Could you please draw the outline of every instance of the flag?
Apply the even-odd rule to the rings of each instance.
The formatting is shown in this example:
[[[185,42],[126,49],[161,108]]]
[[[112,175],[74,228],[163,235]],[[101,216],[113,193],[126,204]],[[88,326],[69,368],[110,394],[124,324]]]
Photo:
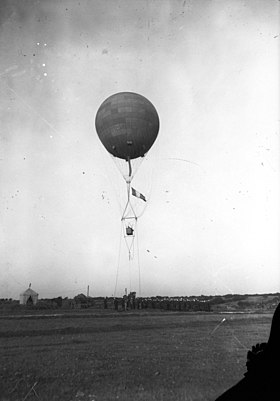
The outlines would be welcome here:
[[[141,199],[146,202],[146,199],[144,195],[137,191],[133,188],[131,188],[132,190],[132,195],[140,199]]]

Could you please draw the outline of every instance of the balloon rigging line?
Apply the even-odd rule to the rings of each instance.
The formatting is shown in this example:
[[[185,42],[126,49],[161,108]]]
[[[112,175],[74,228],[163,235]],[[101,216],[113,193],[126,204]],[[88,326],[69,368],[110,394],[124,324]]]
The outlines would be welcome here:
[[[129,254],[129,259],[128,263],[129,267],[129,291],[131,294],[131,270],[132,260]]]
[[[137,220],[137,216],[131,203],[130,196],[130,192],[131,186],[130,182],[126,182],[127,184],[127,202],[123,212],[122,218],[121,219],[122,221],[131,218]],[[132,213],[133,211],[133,216],[130,217],[126,215],[126,212],[129,206],[130,206]]]
[[[114,293],[114,298],[116,297],[116,293],[118,281],[118,276],[119,272],[120,262],[121,246],[122,238],[123,225],[121,223],[120,237],[119,244],[118,259],[117,266],[116,277]]]
[[[10,91],[18,97],[22,103],[26,106],[34,113],[47,125],[57,134],[59,135],[59,133],[52,124],[47,121],[49,120],[47,120],[37,111],[24,100],[22,99],[20,95],[6,83],[6,85]]]
[[[196,163],[186,159],[178,158],[167,158],[170,160],[184,161],[185,162],[197,165],[199,166],[200,165]]]
[[[154,180],[153,182],[154,172],[154,167],[152,167],[152,170],[150,182],[150,187],[148,191],[147,199],[147,203],[146,201],[145,204],[143,208],[141,213],[136,217],[140,218],[143,215],[146,210],[146,207],[147,209],[149,202],[150,197],[151,199],[151,194],[153,190],[153,184]]]
[[[15,278],[9,271],[7,272],[9,276],[11,276],[14,281],[21,286],[23,286],[23,284],[16,279]]]
[[[109,181],[110,186],[112,187],[115,194],[116,201],[117,201],[120,213],[122,213],[122,206],[120,201],[121,195],[120,196],[120,191],[117,191],[117,189],[115,185],[115,181],[112,180],[111,175],[109,171],[107,163],[105,161],[104,155],[102,155],[103,165],[105,165],[105,167],[107,171],[107,175],[106,177]]]
[[[110,183],[114,190],[116,199],[117,199],[118,204],[120,213],[124,212],[123,211],[123,210],[120,199],[121,198],[120,191],[117,191],[115,184],[115,181],[114,184],[110,174],[107,173]],[[102,155],[103,161],[103,165],[104,163],[107,169],[107,172],[108,172],[107,162],[106,164],[105,162],[105,158],[103,154]],[[119,169],[116,163],[115,157],[111,155],[111,159],[112,159],[115,165]]]
[[[199,167],[205,172],[205,170],[197,163],[186,159],[180,158],[166,158],[169,160],[181,161],[184,162],[196,165]]]
[[[137,247],[137,251],[138,267],[138,276],[139,284],[138,282],[139,288],[139,297],[141,297],[141,279],[140,264],[139,247],[138,229],[138,225],[136,225],[136,235]]]
[[[126,245],[129,253],[129,260],[134,257],[134,239],[135,237],[133,233],[131,244],[129,246],[126,233],[126,227],[123,219],[122,221],[123,233],[125,240]],[[134,225],[133,228],[136,227],[137,221],[135,218],[135,226]],[[131,256],[131,251],[132,252],[132,258]]]

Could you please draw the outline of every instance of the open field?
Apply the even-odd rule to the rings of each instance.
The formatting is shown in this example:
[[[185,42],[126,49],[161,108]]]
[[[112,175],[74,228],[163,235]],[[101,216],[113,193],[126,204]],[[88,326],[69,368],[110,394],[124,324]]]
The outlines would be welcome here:
[[[270,329],[272,314],[199,314],[172,312],[148,311],[110,313],[100,312],[81,312],[74,315],[68,314],[58,316],[0,317],[0,400],[39,400],[50,401],[55,400],[66,401],[155,400],[177,401],[214,400],[221,392],[241,379],[246,369],[245,365],[247,351],[254,343],[267,341]]]

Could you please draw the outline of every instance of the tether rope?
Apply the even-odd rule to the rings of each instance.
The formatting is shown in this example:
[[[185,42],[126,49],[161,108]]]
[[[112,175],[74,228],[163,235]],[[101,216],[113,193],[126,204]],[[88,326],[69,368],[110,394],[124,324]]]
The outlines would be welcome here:
[[[122,236],[122,232],[123,224],[121,223],[120,237],[119,244],[118,261],[117,266],[116,277],[114,293],[114,299],[116,295],[117,286],[118,282],[118,278],[120,263],[121,246]]]
[[[136,223],[136,233],[137,247],[137,251],[138,267],[138,279],[139,283],[138,281],[139,289],[139,297],[141,297],[141,276],[140,265],[139,248],[139,244],[138,227]]]

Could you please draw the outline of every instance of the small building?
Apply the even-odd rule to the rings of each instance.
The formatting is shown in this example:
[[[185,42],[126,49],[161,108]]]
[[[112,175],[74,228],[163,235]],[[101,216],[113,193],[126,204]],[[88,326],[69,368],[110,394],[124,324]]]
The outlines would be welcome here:
[[[29,284],[29,288],[27,290],[20,294],[20,304],[23,305],[34,305],[38,302],[38,298],[39,294],[35,292],[35,291],[31,289],[31,284]]]

